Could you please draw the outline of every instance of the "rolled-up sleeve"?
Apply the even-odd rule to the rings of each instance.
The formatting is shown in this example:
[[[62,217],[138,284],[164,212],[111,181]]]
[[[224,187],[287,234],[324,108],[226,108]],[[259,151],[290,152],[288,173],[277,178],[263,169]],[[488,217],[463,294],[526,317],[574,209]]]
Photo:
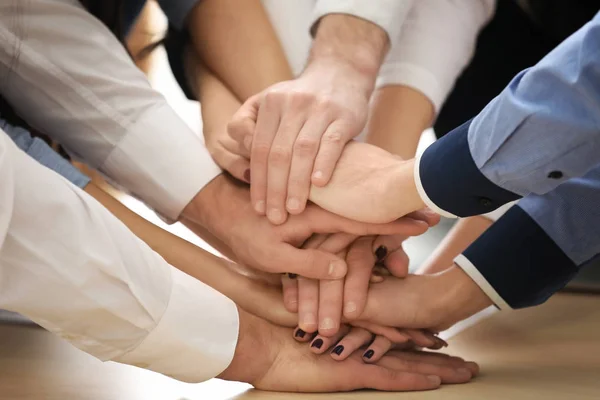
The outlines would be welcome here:
[[[426,202],[447,215],[467,216],[487,213],[524,195],[547,193],[571,178],[582,176],[600,162],[600,14],[565,41],[535,66],[519,74],[502,93],[487,106],[477,117],[454,130],[428,148],[416,164],[415,176],[423,198]]]
[[[151,88],[146,78],[135,66],[122,46],[111,33],[76,2],[61,0],[30,0],[15,7],[11,1],[0,4],[0,74],[3,84],[2,93],[27,122],[61,143],[70,154],[95,168],[169,219],[174,220],[197,193],[221,171],[211,158],[200,137],[189,128],[167,104],[164,98]]]

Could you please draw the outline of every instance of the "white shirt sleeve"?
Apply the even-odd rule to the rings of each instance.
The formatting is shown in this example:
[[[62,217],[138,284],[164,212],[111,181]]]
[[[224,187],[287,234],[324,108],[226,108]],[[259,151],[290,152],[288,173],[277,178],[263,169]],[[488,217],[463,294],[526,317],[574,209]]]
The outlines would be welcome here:
[[[176,114],[167,104],[164,98],[152,89],[142,72],[137,69],[123,47],[102,23],[89,14],[76,0],[0,1],[0,89],[2,94],[31,125],[38,128],[59,142],[73,155],[89,164],[138,197],[167,218],[174,220],[194,196],[221,171],[211,158],[202,141]]]
[[[346,14],[361,18],[371,22],[379,26],[387,33],[393,47],[399,36],[403,23],[411,8],[415,0],[317,0],[314,12],[311,31],[314,33],[314,29],[319,20],[326,15],[331,14]]]
[[[437,113],[454,85],[457,78],[470,61],[474,52],[477,36],[482,27],[489,21],[495,10],[495,0],[420,0],[414,2],[406,17],[403,10],[396,18],[402,25],[381,68],[377,83],[378,88],[388,85],[405,85],[420,91],[431,101]]]
[[[113,360],[143,367],[186,381],[199,382],[216,376],[228,366],[234,354],[238,332],[238,316],[235,304],[220,293],[171,266],[90,196],[57,174],[39,164],[16,147],[4,132],[0,132],[0,308],[20,313],[84,351],[102,360]]]

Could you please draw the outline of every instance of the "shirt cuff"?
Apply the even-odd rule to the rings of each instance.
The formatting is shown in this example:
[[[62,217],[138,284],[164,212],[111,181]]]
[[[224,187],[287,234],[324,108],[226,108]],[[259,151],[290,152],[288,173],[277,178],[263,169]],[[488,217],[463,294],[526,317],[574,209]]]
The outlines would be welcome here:
[[[454,263],[460,267],[481,289],[500,310],[505,310],[512,309],[477,269],[464,255],[461,254],[454,259]]]
[[[159,323],[137,347],[112,361],[124,363],[155,371],[182,381],[193,383],[201,382],[217,376],[228,367],[234,355],[238,339],[239,319],[237,308],[234,302],[210,287],[172,267],[172,291],[169,303]]]
[[[346,14],[361,18],[377,25],[387,33],[391,46],[397,41],[404,21],[413,4],[413,0],[377,0],[373,1],[355,0],[318,0],[314,10],[313,21],[311,25],[311,33],[314,37],[319,22],[321,18],[329,14]]]
[[[120,186],[128,188],[132,194],[140,198],[148,205],[170,221],[177,220],[182,211],[201,189],[222,172],[210,155],[199,136],[194,133],[175,113],[168,105],[161,103],[150,110],[128,129],[128,133],[114,149],[100,168],[100,171],[115,180]],[[157,121],[165,121],[165,126],[157,127]]]
[[[480,286],[500,308],[523,308],[541,304],[573,278],[579,269],[575,264],[528,214],[517,205],[510,209],[463,252],[463,256],[456,261]]]
[[[489,213],[481,215],[484,217],[493,222],[497,221],[499,219],[513,206],[518,202],[515,201],[508,203]]]
[[[417,188],[424,202],[430,207],[443,215],[464,217],[488,213],[511,201],[517,200],[520,196],[494,184],[479,170],[472,157],[468,140],[468,132],[471,121],[468,122],[455,129],[428,147],[416,161],[414,174]]]

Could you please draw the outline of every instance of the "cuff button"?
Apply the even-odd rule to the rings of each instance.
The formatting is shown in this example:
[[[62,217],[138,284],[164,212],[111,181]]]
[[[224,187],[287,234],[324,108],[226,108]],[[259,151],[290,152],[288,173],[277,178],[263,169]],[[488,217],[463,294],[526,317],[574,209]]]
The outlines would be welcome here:
[[[492,200],[486,197],[480,197],[478,200],[480,205],[481,205],[485,207],[491,207],[493,204]]]
[[[553,179],[560,179],[563,177],[563,173],[561,171],[555,170],[556,171],[551,171],[547,176],[548,178]]]

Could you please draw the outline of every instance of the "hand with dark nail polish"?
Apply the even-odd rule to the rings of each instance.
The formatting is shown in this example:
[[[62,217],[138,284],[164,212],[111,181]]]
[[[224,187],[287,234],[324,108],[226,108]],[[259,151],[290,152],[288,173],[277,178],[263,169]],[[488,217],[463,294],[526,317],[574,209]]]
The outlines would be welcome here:
[[[344,348],[344,346],[342,345],[338,345],[332,350],[332,354],[335,354],[339,356],[343,352]]]
[[[304,337],[306,333],[306,332],[299,328],[296,331],[294,336],[298,338],[304,338]]]
[[[375,262],[379,263],[382,262],[387,255],[388,251],[386,247],[386,246],[381,245],[376,249],[375,254],[377,261]]]
[[[373,357],[374,353],[375,352],[371,349],[370,349],[366,351],[363,356],[366,359],[371,359]]]
[[[288,273],[288,277],[291,279],[295,279],[297,278],[297,274],[293,273]]]
[[[319,338],[319,339],[314,340],[311,345],[311,347],[318,349],[320,349],[321,348],[323,344],[323,340]]]

